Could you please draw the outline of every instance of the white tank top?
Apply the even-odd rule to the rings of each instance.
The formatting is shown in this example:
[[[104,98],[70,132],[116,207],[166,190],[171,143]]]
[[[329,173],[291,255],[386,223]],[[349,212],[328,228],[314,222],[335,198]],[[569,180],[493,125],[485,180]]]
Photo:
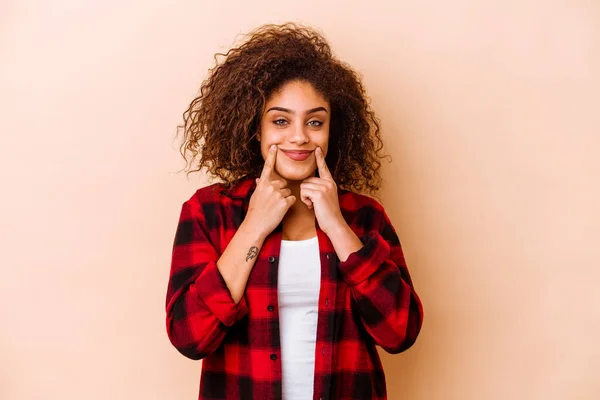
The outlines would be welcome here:
[[[282,240],[278,273],[278,293],[280,328],[283,400],[300,400],[313,399],[316,332],[317,328],[318,304],[321,274],[318,239],[315,235],[312,239],[297,241],[290,241]]]

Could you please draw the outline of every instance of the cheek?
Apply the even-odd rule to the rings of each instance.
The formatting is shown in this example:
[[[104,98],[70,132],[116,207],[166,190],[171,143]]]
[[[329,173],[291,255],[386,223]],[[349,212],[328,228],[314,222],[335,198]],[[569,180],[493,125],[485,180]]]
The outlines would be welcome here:
[[[260,138],[260,147],[263,159],[266,159],[270,146],[274,144],[281,145],[282,141],[282,135],[278,132],[274,132],[271,130],[267,129],[262,131]]]
[[[264,126],[261,126],[261,130],[258,138],[260,145],[261,152],[264,158],[266,156],[269,147],[272,142],[271,133],[270,133],[268,128]]]
[[[329,145],[329,132],[327,128],[320,136],[317,141],[319,148],[320,146],[325,153],[326,154],[327,153]]]
[[[271,144],[275,144],[280,142],[282,134],[279,130],[269,125],[261,126],[261,147],[265,147],[268,148]]]

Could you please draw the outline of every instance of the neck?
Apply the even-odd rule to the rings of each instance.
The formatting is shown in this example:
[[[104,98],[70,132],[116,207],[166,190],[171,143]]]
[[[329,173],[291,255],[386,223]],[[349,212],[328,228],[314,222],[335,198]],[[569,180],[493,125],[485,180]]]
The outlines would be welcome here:
[[[300,186],[302,182],[301,180],[288,180],[281,177],[277,172],[273,171],[273,177],[280,179],[284,179],[287,183],[287,188],[291,189],[291,194],[295,196],[296,201],[286,214],[285,219],[289,219],[291,216],[293,219],[297,218],[310,217],[314,219],[314,210],[309,208],[306,204],[301,201],[300,192]],[[309,176],[313,177],[316,176],[316,171]]]
[[[306,204],[301,201],[300,196],[300,182],[294,182],[288,181],[288,187],[296,198],[296,202],[294,204],[287,212],[283,219],[283,234],[282,238],[285,240],[299,240],[308,239],[315,236],[316,232],[315,230],[316,222],[314,210],[309,208]]]
[[[308,208],[306,204],[301,201],[300,192],[300,187],[301,181],[288,181],[288,186],[287,186],[295,197],[296,201],[292,207],[290,207],[286,216],[291,215],[295,216],[306,215],[314,215],[314,210]]]

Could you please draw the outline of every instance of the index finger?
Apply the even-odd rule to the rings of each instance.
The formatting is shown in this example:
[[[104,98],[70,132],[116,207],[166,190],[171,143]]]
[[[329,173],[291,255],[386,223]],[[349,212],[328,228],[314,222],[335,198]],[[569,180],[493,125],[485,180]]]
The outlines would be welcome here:
[[[272,172],[273,171],[276,159],[277,147],[276,145],[272,145],[269,149],[261,175],[260,179],[263,180],[269,180]]]
[[[319,172],[319,177],[322,178],[332,180],[333,178],[330,172],[326,163],[324,155],[322,150],[319,146],[316,151],[316,156],[317,164]]]

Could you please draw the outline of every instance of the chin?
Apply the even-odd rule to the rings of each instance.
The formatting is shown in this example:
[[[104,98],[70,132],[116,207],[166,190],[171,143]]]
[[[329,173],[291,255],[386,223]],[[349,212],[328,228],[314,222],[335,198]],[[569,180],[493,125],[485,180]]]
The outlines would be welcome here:
[[[292,171],[285,169],[281,170],[276,170],[277,173],[284,179],[288,181],[302,181],[312,176],[315,176],[315,169],[297,170]]]

